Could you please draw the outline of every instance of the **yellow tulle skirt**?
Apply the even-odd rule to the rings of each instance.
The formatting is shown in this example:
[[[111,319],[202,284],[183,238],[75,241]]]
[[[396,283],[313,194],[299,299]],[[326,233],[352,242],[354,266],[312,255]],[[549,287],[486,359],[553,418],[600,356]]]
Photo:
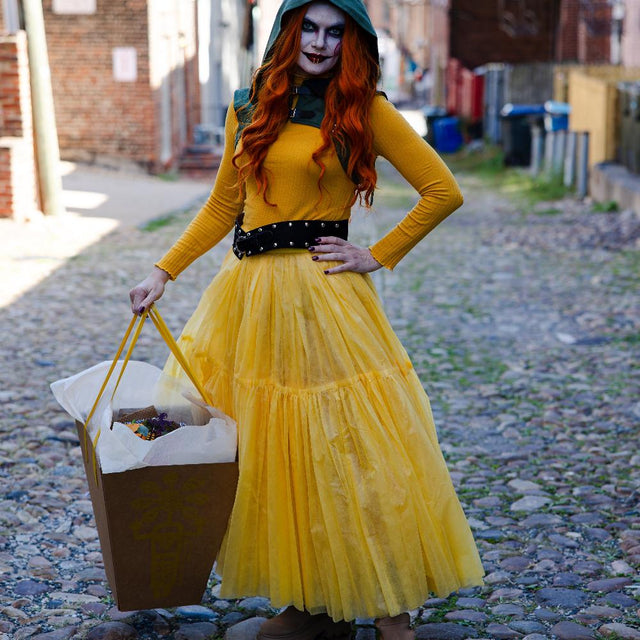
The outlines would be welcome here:
[[[274,607],[289,605],[315,613],[327,611],[335,620],[394,615],[421,605],[433,592],[441,597],[463,587],[482,584],[483,571],[472,535],[454,490],[439,445],[427,397],[405,351],[388,323],[370,276],[353,273],[325,276],[326,262],[314,262],[305,250],[279,250],[240,260],[230,252],[185,327],[179,342],[195,371],[210,392],[217,407],[233,417],[238,423],[240,476],[235,504],[216,567],[222,578],[221,597],[267,596]],[[172,375],[181,375],[172,357],[165,368]]]

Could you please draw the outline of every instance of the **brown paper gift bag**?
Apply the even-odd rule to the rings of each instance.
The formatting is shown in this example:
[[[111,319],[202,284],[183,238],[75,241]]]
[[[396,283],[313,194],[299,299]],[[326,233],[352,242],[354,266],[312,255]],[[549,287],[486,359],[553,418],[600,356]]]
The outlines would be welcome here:
[[[200,603],[223,538],[234,501],[238,477],[238,463],[187,464],[143,467],[115,473],[103,473],[96,455],[95,444],[88,436],[86,428],[128,339],[135,322],[134,316],[97,399],[85,422],[76,421],[108,581],[119,609],[125,611]],[[148,314],[208,405],[206,393],[193,375],[157,310],[152,307]],[[119,382],[146,317],[146,312],[140,320],[121,369]]]
[[[238,474],[237,462],[150,467],[103,475],[98,466],[97,475],[93,466],[95,458],[92,441],[86,439],[84,425],[76,422],[84,456],[85,468],[108,581],[119,610],[126,611],[200,603],[226,528],[235,496]]]

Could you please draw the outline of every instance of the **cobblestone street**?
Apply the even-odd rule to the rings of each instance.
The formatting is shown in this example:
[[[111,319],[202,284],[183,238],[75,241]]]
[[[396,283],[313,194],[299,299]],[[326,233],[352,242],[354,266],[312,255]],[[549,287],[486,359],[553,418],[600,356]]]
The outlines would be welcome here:
[[[394,272],[380,270],[373,275],[388,313],[431,398],[442,447],[480,549],[487,575],[485,586],[427,602],[413,614],[418,639],[545,639],[640,638],[640,453],[637,448],[640,417],[640,245],[609,230],[612,221],[622,213],[595,213],[566,200],[555,210],[521,206],[491,191],[473,176],[460,176],[466,203],[403,260]],[[0,640],[63,640],[79,638],[198,640],[211,637],[243,640],[253,638],[261,619],[274,613],[262,597],[230,602],[218,599],[215,575],[200,606],[129,613],[118,612],[109,596],[74,424],[53,399],[48,384],[112,357],[130,317],[127,290],[144,277],[194,212],[173,216],[147,230],[120,228],[84,250],[0,312],[0,574]],[[158,306],[176,336],[231,245],[229,237],[172,283]],[[376,211],[355,217],[352,238],[361,245],[381,236],[415,201],[411,191],[382,165],[386,190],[376,197]],[[151,326],[142,335],[134,357],[162,366],[167,350]],[[358,621],[359,640],[374,640],[370,621]]]

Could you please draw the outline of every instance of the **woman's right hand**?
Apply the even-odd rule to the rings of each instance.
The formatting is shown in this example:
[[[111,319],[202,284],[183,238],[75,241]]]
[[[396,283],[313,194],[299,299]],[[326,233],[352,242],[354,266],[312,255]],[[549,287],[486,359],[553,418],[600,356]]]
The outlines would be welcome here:
[[[155,266],[153,270],[147,278],[131,289],[129,294],[131,303],[132,313],[140,315],[152,305],[157,300],[163,295],[166,283],[170,278],[169,273]]]

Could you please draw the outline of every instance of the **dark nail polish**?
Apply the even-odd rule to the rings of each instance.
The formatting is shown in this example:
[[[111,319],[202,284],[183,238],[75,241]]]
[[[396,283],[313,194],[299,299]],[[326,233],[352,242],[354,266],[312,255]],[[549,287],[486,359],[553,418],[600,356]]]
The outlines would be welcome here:
[[[315,237],[314,242],[319,243],[321,243],[321,238],[316,238]]]
[[[312,252],[316,249],[315,248],[314,246],[310,246],[309,248],[308,246],[308,251]]]
[[[144,307],[140,307],[138,310],[138,314],[140,315],[144,313],[145,309]]]
[[[317,261],[319,258],[319,256],[315,255],[313,257],[312,255],[312,260]]]
[[[326,270],[325,269],[324,274],[328,274],[329,272],[330,271]]]

